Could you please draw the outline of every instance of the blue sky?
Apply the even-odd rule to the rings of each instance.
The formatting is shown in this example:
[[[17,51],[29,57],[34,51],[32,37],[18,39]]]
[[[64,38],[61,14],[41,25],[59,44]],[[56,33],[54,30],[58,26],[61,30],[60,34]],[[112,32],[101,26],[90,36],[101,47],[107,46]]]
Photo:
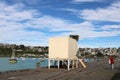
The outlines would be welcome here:
[[[68,36],[72,34],[76,34],[80,36],[78,44],[79,44],[79,47],[119,47],[120,45],[120,0],[0,0],[0,43],[21,44],[33,46],[48,46],[48,39],[51,37]]]

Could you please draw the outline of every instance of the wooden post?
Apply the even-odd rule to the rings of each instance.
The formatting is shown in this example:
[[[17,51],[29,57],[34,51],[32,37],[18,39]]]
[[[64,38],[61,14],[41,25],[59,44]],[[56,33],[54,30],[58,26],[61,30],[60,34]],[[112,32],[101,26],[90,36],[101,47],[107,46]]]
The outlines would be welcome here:
[[[58,61],[58,70],[60,65],[59,64],[59,58]]]
[[[40,62],[36,62],[36,70],[40,70]]]
[[[76,68],[78,68],[78,60],[76,58]]]
[[[50,59],[48,59],[48,69],[50,69]]]
[[[69,69],[70,61],[68,59],[68,71]]]
[[[72,69],[74,69],[74,59],[72,62]]]

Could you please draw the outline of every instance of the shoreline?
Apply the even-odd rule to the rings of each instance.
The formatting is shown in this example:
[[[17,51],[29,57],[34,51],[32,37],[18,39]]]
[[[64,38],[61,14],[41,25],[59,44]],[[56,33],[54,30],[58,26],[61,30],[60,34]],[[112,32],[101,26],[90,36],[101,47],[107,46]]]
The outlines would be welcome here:
[[[86,63],[87,67],[88,68],[84,68],[80,66],[78,67],[80,68],[70,69],[70,71],[66,70],[68,69],[60,68],[61,69],[53,68],[49,69],[46,67],[38,69],[28,69],[20,70],[10,71],[2,73],[0,73],[0,80],[11,80],[9,79],[16,80],[72,80],[70,79],[75,80],[111,80],[115,74],[120,72],[119,69],[120,71],[120,62],[118,65],[118,62],[116,62],[114,71],[113,69],[112,71],[109,64],[108,65],[108,61],[107,59],[103,59],[97,62],[94,62]]]

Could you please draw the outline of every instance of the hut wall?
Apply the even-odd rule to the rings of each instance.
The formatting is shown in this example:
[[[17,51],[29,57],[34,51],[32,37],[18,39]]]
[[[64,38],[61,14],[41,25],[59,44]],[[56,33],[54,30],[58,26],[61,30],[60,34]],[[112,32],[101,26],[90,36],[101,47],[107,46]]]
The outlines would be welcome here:
[[[55,38],[50,38],[49,41],[49,58],[56,58],[65,59],[63,58],[67,59],[71,59],[75,57],[78,47],[77,45],[77,41],[75,39],[68,37],[53,37]]]

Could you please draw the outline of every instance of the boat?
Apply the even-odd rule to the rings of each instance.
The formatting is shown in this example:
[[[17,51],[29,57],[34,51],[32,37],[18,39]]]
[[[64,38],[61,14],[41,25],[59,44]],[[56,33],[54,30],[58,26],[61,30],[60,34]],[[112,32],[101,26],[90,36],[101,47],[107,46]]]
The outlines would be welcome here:
[[[16,59],[11,59],[13,58],[9,59],[9,62],[12,63],[17,63],[18,60]]]
[[[21,60],[26,60],[26,58],[25,57],[21,57]]]
[[[15,56],[15,50],[13,48],[11,58],[9,59],[9,63],[17,63],[18,60]]]

